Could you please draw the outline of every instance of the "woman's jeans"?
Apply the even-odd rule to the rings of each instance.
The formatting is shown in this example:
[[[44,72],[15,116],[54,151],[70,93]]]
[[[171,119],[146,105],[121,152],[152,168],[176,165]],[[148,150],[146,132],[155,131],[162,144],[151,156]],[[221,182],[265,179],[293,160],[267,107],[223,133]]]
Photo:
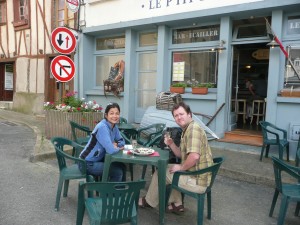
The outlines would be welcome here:
[[[117,162],[112,162],[110,166],[109,177],[109,181],[112,182],[117,182],[126,181],[126,167],[123,163]],[[86,161],[87,167],[87,174],[89,175],[98,176],[102,176],[104,167],[104,162],[92,162]]]

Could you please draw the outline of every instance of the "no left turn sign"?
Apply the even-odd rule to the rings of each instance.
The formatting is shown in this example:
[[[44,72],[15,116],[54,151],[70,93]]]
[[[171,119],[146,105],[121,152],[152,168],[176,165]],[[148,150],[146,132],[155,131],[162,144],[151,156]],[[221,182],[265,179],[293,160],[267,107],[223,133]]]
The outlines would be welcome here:
[[[75,65],[73,61],[67,56],[61,55],[59,55],[52,60],[51,65],[51,71],[56,80],[63,82],[67,82],[71,80],[74,77],[75,73]]]
[[[71,53],[75,50],[76,46],[76,39],[74,34],[72,31],[65,27],[58,27],[52,31],[51,40],[51,42],[53,46],[56,50],[57,51],[62,54],[69,54]]]

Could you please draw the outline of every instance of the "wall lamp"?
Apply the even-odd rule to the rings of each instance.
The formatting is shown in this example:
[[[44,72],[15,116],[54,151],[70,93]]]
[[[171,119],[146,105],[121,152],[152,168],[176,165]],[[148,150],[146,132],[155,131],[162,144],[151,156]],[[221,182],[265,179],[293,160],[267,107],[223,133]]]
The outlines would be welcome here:
[[[216,49],[219,53],[223,53],[221,52],[227,48],[225,46],[224,48],[225,41],[224,40],[220,40],[219,45],[214,48],[215,51]]]
[[[267,44],[267,46],[271,47],[272,48],[277,47],[280,45],[273,39],[272,41]]]

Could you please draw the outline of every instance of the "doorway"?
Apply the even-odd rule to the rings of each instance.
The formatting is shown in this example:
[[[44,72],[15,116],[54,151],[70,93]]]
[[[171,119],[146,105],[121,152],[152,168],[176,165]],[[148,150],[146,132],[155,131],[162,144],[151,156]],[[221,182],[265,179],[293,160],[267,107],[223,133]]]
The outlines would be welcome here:
[[[239,129],[245,131],[261,131],[260,127],[258,123],[260,120],[264,120],[267,94],[268,69],[269,63],[269,49],[266,45],[266,43],[257,43],[253,44],[246,44],[234,45],[233,50],[233,67],[231,101],[231,130]],[[258,109],[258,103],[260,104]]]
[[[13,101],[14,79],[13,68],[13,64],[11,63],[0,63],[0,101]]]

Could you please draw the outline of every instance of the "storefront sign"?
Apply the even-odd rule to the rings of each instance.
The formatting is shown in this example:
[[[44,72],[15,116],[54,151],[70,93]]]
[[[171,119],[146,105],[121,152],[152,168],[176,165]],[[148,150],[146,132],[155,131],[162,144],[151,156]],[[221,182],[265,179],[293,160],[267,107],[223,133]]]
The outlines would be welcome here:
[[[252,53],[252,57],[258,60],[265,60],[269,59],[269,51],[271,50],[267,49],[259,49],[257,50]]]
[[[184,7],[187,5],[191,5],[201,4],[206,8],[214,8],[222,6],[232,5],[246,3],[261,1],[262,0],[221,0],[223,1],[217,0],[148,0],[146,4],[142,4],[142,8],[147,8],[150,10],[167,8],[172,7]]]
[[[287,33],[290,34],[300,34],[300,16],[296,17],[298,18],[289,18],[288,20],[288,24]]]
[[[125,36],[120,36],[122,37],[102,38],[97,38],[96,41],[96,50],[116,49],[126,48],[125,47]]]
[[[219,40],[219,33],[220,29],[219,25],[213,25],[215,26],[199,27],[195,28],[179,29],[173,31],[173,44],[190,43],[200,42],[211,41]]]

